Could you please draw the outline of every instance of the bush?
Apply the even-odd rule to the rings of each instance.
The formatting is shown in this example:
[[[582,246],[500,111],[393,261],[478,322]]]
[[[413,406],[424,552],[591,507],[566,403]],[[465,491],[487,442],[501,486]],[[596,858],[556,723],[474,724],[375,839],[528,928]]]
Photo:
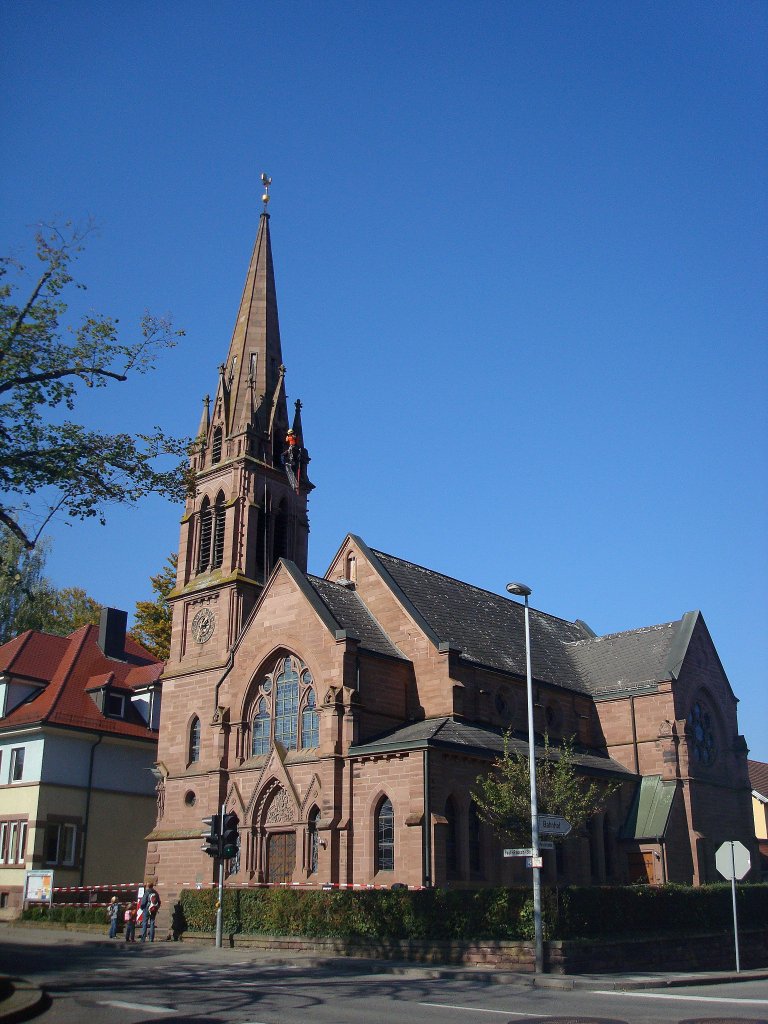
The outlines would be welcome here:
[[[107,928],[108,924],[105,907],[84,908],[70,906],[50,907],[38,905],[24,909],[21,916],[22,920],[53,923],[102,924]]]

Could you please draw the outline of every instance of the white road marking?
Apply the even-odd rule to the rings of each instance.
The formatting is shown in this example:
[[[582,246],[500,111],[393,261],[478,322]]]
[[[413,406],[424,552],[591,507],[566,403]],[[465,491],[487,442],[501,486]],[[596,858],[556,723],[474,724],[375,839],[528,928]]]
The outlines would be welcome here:
[[[768,1000],[732,997],[693,996],[674,994],[656,993],[625,991],[595,990],[595,994],[600,994],[614,996],[625,996],[637,998],[674,1000],[696,1002],[726,1003],[733,1006],[748,1005],[768,1006]]]
[[[456,1010],[467,1012],[506,1014],[508,1016],[514,1016],[530,1018],[533,1017],[543,1017],[548,1015],[540,1014],[519,1012],[504,1010],[489,1009],[477,1007],[446,1004],[441,1004],[426,1002],[420,1002],[419,1005],[443,1009]]]
[[[138,1003],[116,1000],[103,1001],[99,1004],[119,1008],[132,1009],[144,1012],[159,1014],[158,1013],[174,1014],[178,1012],[175,1008],[164,1007]]]

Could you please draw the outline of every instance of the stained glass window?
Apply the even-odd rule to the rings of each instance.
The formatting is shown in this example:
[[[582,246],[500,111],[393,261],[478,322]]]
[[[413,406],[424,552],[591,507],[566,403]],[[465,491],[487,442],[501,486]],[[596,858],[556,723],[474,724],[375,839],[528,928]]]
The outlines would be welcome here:
[[[394,816],[393,807],[389,798],[385,798],[380,806],[376,819],[376,870],[380,871],[387,870],[394,870]]]
[[[259,701],[257,713],[253,721],[252,744],[252,752],[253,756],[268,753],[270,748],[271,719],[264,698]]]

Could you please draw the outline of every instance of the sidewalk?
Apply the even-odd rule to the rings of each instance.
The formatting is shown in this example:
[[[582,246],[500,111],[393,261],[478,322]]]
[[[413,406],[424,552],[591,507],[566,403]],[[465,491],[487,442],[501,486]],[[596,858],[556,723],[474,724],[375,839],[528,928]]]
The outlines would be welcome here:
[[[571,975],[517,973],[493,968],[428,965],[358,958],[282,952],[278,955],[253,948],[250,952],[254,961],[275,966],[299,962],[308,968],[376,974],[391,974],[409,978],[482,980],[494,984],[512,984],[565,991],[578,989],[624,991],[700,985],[706,985],[768,979],[768,967],[739,971],[732,970],[683,973],[679,972],[625,972],[618,974],[593,974]],[[0,975],[0,1024],[31,1019],[46,1008],[47,998],[41,989],[24,979]],[[43,944],[88,944],[113,948],[113,941],[102,935],[73,930],[24,928]],[[196,942],[172,944],[174,948],[204,953],[205,962],[216,963],[230,951],[231,946],[221,950]],[[134,948],[136,955],[151,956],[153,948],[171,945],[163,942]],[[237,951],[241,957],[244,950],[241,946]]]

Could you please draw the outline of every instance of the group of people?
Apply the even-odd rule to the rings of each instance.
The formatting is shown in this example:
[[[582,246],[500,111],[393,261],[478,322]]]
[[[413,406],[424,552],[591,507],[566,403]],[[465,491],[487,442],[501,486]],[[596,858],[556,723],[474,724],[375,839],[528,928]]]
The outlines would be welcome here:
[[[109,938],[116,938],[122,914],[126,942],[135,942],[137,927],[140,933],[139,941],[144,942],[148,935],[150,943],[155,941],[156,919],[161,903],[160,897],[151,882],[138,901],[128,901],[124,913],[115,895],[107,906],[107,915],[109,923]]]

